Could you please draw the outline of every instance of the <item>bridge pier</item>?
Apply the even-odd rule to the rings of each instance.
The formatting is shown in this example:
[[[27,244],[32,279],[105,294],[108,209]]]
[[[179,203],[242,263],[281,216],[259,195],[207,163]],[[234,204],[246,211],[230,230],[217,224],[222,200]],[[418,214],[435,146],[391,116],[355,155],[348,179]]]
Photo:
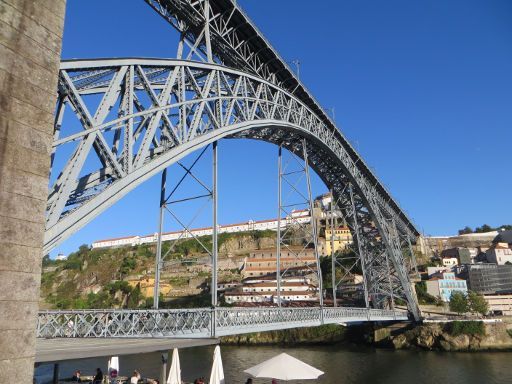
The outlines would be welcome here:
[[[59,363],[54,363],[53,368],[53,375],[52,384],[58,384],[59,380],[59,375],[60,367]]]
[[[168,361],[169,351],[163,351],[165,352],[161,352],[161,366],[160,383],[166,383],[167,379],[167,365]]]
[[[65,10],[65,0],[38,1],[28,0],[0,0],[0,7],[0,304],[0,382],[32,383],[35,352],[35,328],[38,306],[44,226],[50,164],[50,155],[53,138],[53,121]]]

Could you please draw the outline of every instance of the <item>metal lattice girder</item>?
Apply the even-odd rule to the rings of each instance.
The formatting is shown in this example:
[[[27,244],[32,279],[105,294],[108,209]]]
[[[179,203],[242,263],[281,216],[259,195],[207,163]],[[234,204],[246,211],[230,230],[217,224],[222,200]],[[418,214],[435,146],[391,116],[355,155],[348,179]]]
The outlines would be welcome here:
[[[342,144],[347,154],[359,170],[374,188],[378,202],[385,215],[395,217],[397,227],[414,242],[419,233],[407,216],[393,199],[388,191],[337,128],[320,104],[301,82],[298,77],[245,13],[234,0],[143,0],[149,5],[178,31],[182,37],[178,51],[178,57],[220,63],[258,76],[292,94],[313,112],[325,126],[329,128],[334,138]],[[188,45],[189,56],[182,54],[184,44]]]
[[[369,246],[376,243],[389,259],[413,313],[417,310],[400,247],[398,226],[390,227],[388,222],[393,218],[397,223],[399,218],[382,209],[382,195],[357,165],[338,136],[311,109],[290,93],[254,75],[213,64],[176,60],[117,59],[62,62],[58,101],[71,106],[83,129],[71,131],[63,123],[59,113],[56,117],[56,139],[53,144],[54,158],[52,173],[58,175],[51,187],[48,201],[45,240],[45,253],[138,185],[165,168],[195,150],[225,137],[246,137],[268,141],[299,154],[306,140],[308,163],[337,195],[350,183],[358,200],[368,214],[366,227],[374,234]],[[64,164],[60,170],[55,166],[60,147],[74,145],[74,150],[63,159]],[[97,159],[98,168],[91,170],[86,161],[90,156]],[[90,95],[101,100],[98,106],[88,101]]]
[[[313,137],[341,160],[347,174],[356,177],[366,193],[378,200],[378,193],[353,162],[343,145],[312,111],[291,94],[255,76],[211,64],[193,63],[177,60],[110,60],[63,62],[59,87],[62,103],[69,104],[83,125],[83,131],[66,134],[60,118],[55,119],[59,134],[53,145],[57,155],[59,147],[73,142],[77,146],[62,169],[52,169],[59,175],[51,188],[48,203],[46,250],[54,246],[109,205],[111,198],[117,198],[161,169],[199,146],[207,143],[213,137],[224,137],[248,130],[259,133],[274,126],[280,127],[282,133],[291,131],[300,132],[302,136]],[[86,159],[93,151],[103,166],[96,171],[85,174],[81,172]],[[102,95],[102,102],[93,115],[85,100],[88,95]],[[123,135],[115,135],[113,143],[106,144],[105,134],[111,131],[122,131]],[[94,80],[82,86],[84,76],[88,71],[97,74]],[[123,101],[117,114],[112,111],[121,95]],[[123,138],[125,149],[117,153],[119,136]],[[109,196],[105,199],[96,199],[106,190]],[[309,156],[315,155],[318,145],[314,145]],[[133,126],[132,138],[127,134],[129,126]],[[133,100],[133,105],[126,106],[125,100]],[[151,101],[144,105],[142,95]],[[312,158],[309,163],[315,168],[315,162]],[[99,72],[108,67],[109,71]],[[131,115],[126,110],[134,110]]]
[[[320,266],[320,257],[318,249],[318,238],[316,224],[313,213],[313,199],[310,180],[306,141],[303,139],[299,155],[286,151],[283,155],[282,146],[278,150],[278,198],[276,260],[277,304],[281,307],[281,279],[286,277],[294,269],[287,267],[282,268],[281,255],[283,251],[290,257],[300,262],[303,255],[307,250],[312,249],[315,256],[315,265],[313,269],[311,264],[304,263],[301,269],[303,273],[314,275],[314,283],[317,287],[319,303],[323,307],[323,293],[322,274]],[[294,216],[294,211],[309,210],[312,219],[309,223],[302,223],[299,218]],[[283,216],[288,223],[283,229],[281,224]]]
[[[264,331],[329,324],[368,321],[385,321],[408,320],[407,312],[403,311],[360,308],[325,308],[318,307],[296,308],[263,307],[257,308],[216,308],[157,310],[87,310],[43,311],[39,313],[37,324],[37,338],[81,338],[88,337],[97,338],[152,337],[196,338],[214,337]]]

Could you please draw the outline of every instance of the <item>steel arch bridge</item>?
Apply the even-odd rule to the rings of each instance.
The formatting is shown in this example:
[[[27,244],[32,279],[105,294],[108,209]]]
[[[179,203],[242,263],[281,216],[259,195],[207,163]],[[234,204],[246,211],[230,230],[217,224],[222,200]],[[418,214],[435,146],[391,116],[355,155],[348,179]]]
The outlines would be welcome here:
[[[45,241],[46,253],[133,189],[170,165],[196,150],[224,138],[248,138],[266,141],[287,149],[305,159],[333,192],[339,209],[347,220],[357,247],[357,254],[363,271],[367,304],[381,310],[386,310],[397,297],[405,300],[411,313],[418,320],[419,311],[409,278],[404,255],[416,240],[417,230],[380,182],[306,89],[235,2],[228,0],[145,0],[180,33],[176,59],[153,59],[133,58],[63,61],[60,70],[52,159],[52,183],[48,196]],[[70,110],[80,123],[67,125],[62,123],[65,110]]]

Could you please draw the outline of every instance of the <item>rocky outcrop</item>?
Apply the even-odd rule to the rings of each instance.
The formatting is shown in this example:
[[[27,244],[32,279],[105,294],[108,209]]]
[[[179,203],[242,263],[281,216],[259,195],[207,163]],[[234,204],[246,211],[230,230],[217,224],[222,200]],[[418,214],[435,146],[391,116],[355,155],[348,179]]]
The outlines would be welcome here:
[[[386,342],[395,349],[414,349],[452,351],[469,351],[492,350],[512,350],[512,337],[508,334],[506,324],[500,323],[484,324],[485,334],[481,335],[477,334],[464,334],[452,335],[447,325],[440,323],[419,325],[415,327],[397,335],[390,336]]]
[[[246,253],[250,251],[275,247],[275,237],[270,236],[260,237],[248,235],[241,236],[234,236],[223,242],[219,248],[219,253],[224,254],[233,254]]]

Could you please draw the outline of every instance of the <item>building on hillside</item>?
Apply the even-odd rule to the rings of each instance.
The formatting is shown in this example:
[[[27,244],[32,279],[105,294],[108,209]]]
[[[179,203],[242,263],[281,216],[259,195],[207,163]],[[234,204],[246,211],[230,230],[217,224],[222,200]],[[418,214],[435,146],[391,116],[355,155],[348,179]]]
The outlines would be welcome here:
[[[503,265],[507,263],[512,264],[512,251],[509,246],[507,242],[499,242],[493,244],[486,252],[487,261],[490,263],[494,263],[499,265]]]
[[[267,302],[269,303],[276,302],[278,297],[277,282],[275,278],[270,280],[246,280],[243,285],[226,291],[223,295],[227,304],[245,303],[258,303]],[[316,286],[312,284],[308,278],[283,278],[281,282],[281,302],[300,301],[314,301],[318,300],[318,295]]]
[[[499,230],[497,236],[493,239],[493,243],[505,243],[509,245],[509,247],[512,247],[512,230]]]
[[[491,294],[512,293],[512,265],[482,264],[468,265],[464,270],[463,275],[467,280],[468,282],[469,289],[480,294]]]
[[[476,258],[480,251],[475,247],[454,247],[452,248],[446,249],[441,252],[441,256],[444,258],[451,258],[449,259],[456,258],[459,265],[474,264]]]
[[[67,260],[67,256],[63,254],[58,254],[55,258],[56,261],[62,261]]]
[[[512,293],[507,295],[483,295],[484,299],[487,301],[489,308],[489,313],[496,315],[507,316],[512,316]]]
[[[315,253],[314,249],[298,247],[289,247],[281,250],[280,263],[281,271],[287,270],[292,274],[301,274],[313,272],[317,271]],[[275,248],[267,250],[260,250],[253,252],[246,258],[242,272],[243,278],[255,277],[275,274],[277,269],[277,256]]]
[[[278,222],[276,219],[258,221],[250,220],[248,222],[224,225],[218,225],[218,233],[235,233],[251,231],[277,230]],[[132,236],[115,238],[96,241],[92,243],[92,248],[98,248],[132,246],[143,244],[157,243],[158,237],[158,233],[144,236]],[[183,238],[190,238],[194,236],[198,237],[203,236],[211,236],[213,232],[212,227],[191,229],[190,231],[178,231],[162,233],[162,241],[171,241]],[[310,211],[306,210],[294,210],[286,217],[281,220],[281,228],[283,229],[293,225],[311,223]]]
[[[444,267],[427,267],[427,276],[430,278],[434,275],[441,272],[447,272],[451,271],[451,268],[443,266]]]
[[[352,242],[352,237],[350,229],[346,226],[341,226],[334,229],[334,235],[331,228],[325,228],[325,247],[326,255],[331,255],[333,251],[331,247],[333,242],[334,248],[334,252],[341,251],[345,251]]]
[[[228,290],[232,290],[236,288],[241,287],[243,284],[240,282],[234,281],[230,281],[232,282],[219,282],[217,285],[217,292],[221,293],[226,291]]]
[[[444,302],[448,302],[453,292],[460,292],[467,295],[467,288],[466,281],[460,278],[457,278],[453,272],[441,272],[436,274],[430,279],[426,281],[427,293],[435,297],[440,297]]]
[[[452,268],[458,265],[459,263],[457,257],[449,256],[445,257],[442,257],[442,263],[444,267]]]
[[[360,298],[364,298],[364,279],[362,275],[356,274],[351,274],[344,277],[339,283],[337,287],[337,295],[344,297]]]
[[[134,289],[138,284],[142,295],[146,297],[153,297],[154,293],[155,281],[153,277],[144,277],[139,279],[127,280],[128,284]],[[169,295],[172,290],[172,285],[163,281],[160,281],[159,289],[161,294],[165,296]]]

